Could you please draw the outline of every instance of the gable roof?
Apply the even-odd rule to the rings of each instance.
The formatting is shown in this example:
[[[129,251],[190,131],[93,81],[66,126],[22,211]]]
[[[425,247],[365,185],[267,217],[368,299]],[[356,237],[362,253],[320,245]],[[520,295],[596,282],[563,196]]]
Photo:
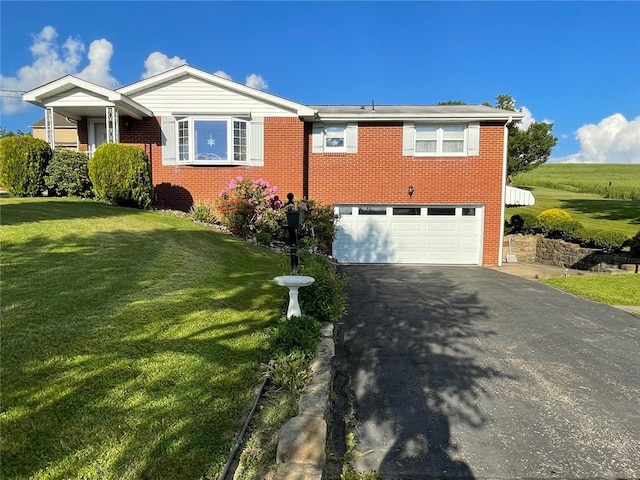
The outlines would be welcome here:
[[[118,92],[127,95],[134,95],[143,91],[154,88],[183,77],[191,77],[196,78],[208,83],[218,86],[245,96],[251,97],[264,102],[267,102],[286,109],[295,111],[299,116],[308,116],[314,113],[311,107],[288,100],[280,97],[204,71],[185,64],[118,89]]]
[[[152,112],[123,94],[113,90],[79,78],[72,75],[67,75],[58,79],[29,91],[23,94],[23,100],[38,106],[45,108],[50,101],[54,100],[58,103],[56,110],[64,114],[67,109],[71,113],[67,116],[73,117],[72,109],[77,106],[77,102],[69,102],[65,105],[65,101],[60,99],[64,94],[70,94],[77,91],[81,91],[97,100],[103,101],[118,107],[124,114],[139,118],[146,116],[152,116]]]

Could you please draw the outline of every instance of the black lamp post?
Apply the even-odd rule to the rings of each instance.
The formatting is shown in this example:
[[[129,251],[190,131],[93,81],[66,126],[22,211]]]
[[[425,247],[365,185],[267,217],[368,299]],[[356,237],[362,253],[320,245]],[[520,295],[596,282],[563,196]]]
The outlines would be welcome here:
[[[297,254],[297,232],[300,228],[302,223],[302,213],[298,210],[292,210],[294,207],[294,193],[287,193],[287,202],[285,206],[285,210],[287,217],[287,223],[286,227],[289,233],[289,249],[291,264],[291,271],[292,275],[297,275],[299,260]]]

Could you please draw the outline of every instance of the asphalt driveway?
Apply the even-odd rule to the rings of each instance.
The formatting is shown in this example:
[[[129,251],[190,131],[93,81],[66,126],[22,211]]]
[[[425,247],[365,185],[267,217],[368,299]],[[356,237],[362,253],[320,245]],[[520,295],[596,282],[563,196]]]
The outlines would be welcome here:
[[[352,466],[359,472],[378,471],[385,479],[468,478],[640,478],[640,319],[628,313],[569,295],[539,283],[479,267],[366,265],[342,267],[341,271],[348,276],[349,312],[336,331],[336,398],[350,398],[349,403],[337,402],[331,435],[335,441],[342,434],[343,419],[359,440]]]

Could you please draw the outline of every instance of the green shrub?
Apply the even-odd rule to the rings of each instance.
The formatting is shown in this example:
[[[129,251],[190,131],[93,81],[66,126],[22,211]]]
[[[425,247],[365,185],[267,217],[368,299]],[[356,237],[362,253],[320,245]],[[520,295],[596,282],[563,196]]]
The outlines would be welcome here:
[[[90,177],[96,197],[113,204],[141,208],[148,208],[151,204],[153,190],[151,180],[150,162],[145,152],[137,146],[109,143],[104,143],[97,148],[92,159],[88,163]]]
[[[214,207],[210,203],[204,202],[196,202],[191,208],[189,212],[189,217],[194,221],[198,222],[211,223],[215,223],[215,218]]]
[[[542,225],[538,219],[538,217],[532,214],[524,213],[518,214],[512,216],[510,220],[511,233],[530,234],[537,234],[542,232]]]
[[[334,212],[333,206],[320,203],[314,200],[306,200],[308,210],[305,214],[304,220],[301,227],[301,247],[310,249],[315,252],[326,254],[331,254],[332,244],[335,238],[335,227],[338,216]]]
[[[538,215],[538,219],[545,228],[550,229],[554,227],[557,223],[563,222],[570,221],[572,218],[568,211],[556,208],[552,208],[543,211]]]
[[[579,221],[571,220],[557,221],[551,228],[547,230],[545,236],[548,238],[557,239],[561,239],[569,242],[580,243],[584,233],[584,227]]]
[[[296,350],[306,354],[314,355],[320,333],[320,322],[310,315],[303,315],[301,316],[294,316],[288,319],[285,317],[280,318],[277,325],[270,330],[272,346],[274,350],[285,353]]]
[[[52,159],[46,169],[45,183],[50,195],[89,197],[92,195],[92,186],[88,171],[88,157],[86,153],[77,151],[61,149],[55,152]]]
[[[636,258],[640,258],[640,229],[633,237],[629,239],[625,242],[626,246],[629,246],[630,250],[629,252],[630,256]]]
[[[625,234],[618,232],[601,229],[584,229],[581,233],[581,237],[579,242],[583,247],[601,249],[605,251],[613,251],[620,250],[627,240],[628,238]]]
[[[334,271],[328,258],[324,256],[310,254],[301,250],[299,255],[300,263],[298,271],[299,275],[308,275],[315,279],[313,285],[299,289],[299,301],[302,311],[322,322],[337,322],[346,313],[346,294],[344,290],[348,280]]]
[[[282,388],[293,392],[300,393],[306,386],[311,376],[309,366],[310,360],[309,356],[300,351],[296,350],[289,353],[280,352],[264,366],[265,373],[269,378],[276,388]]]
[[[40,196],[45,188],[44,178],[47,166],[51,160],[52,152],[47,142],[27,135],[12,136],[0,138],[0,183],[7,191],[16,196],[22,197],[27,196]]]

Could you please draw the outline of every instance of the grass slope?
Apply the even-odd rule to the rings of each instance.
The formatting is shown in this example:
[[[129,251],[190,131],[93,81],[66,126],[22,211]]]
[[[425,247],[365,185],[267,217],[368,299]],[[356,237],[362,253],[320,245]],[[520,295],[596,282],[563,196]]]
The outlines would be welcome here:
[[[191,479],[216,476],[222,469],[242,423],[256,384],[256,367],[264,358],[267,341],[263,330],[279,313],[284,293],[270,279],[288,270],[285,258],[212,231],[179,217],[104,205],[89,201],[58,199],[2,199],[0,203],[2,225],[0,258],[2,270],[1,381],[1,475],[2,479],[131,478]]]
[[[513,186],[536,186],[583,193],[593,193],[605,198],[640,201],[640,165],[606,164],[544,164],[528,172],[517,175],[513,181]]]
[[[533,194],[536,201],[534,206],[513,208],[507,208],[505,212],[505,219],[510,219],[514,214],[529,213],[537,215],[544,210],[551,208],[560,208],[568,211],[574,219],[579,221],[587,228],[597,228],[620,232],[631,237],[640,229],[640,201],[606,199],[596,194],[580,193],[541,187],[528,188]]]

